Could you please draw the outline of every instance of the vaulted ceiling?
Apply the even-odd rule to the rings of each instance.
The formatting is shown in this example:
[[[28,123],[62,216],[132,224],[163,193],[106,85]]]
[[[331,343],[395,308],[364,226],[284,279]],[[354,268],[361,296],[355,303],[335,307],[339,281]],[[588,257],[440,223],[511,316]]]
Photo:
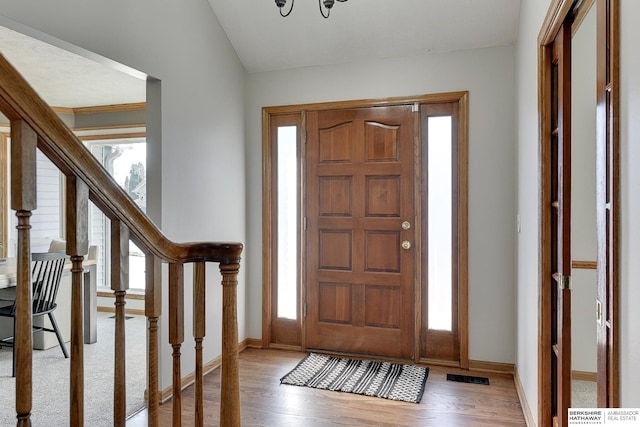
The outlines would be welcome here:
[[[320,14],[318,0],[295,0],[294,9],[287,18],[282,18],[273,0],[208,0],[222,25],[239,57],[248,72],[259,72],[349,62],[366,59],[410,56],[430,52],[444,52],[515,44],[521,0],[350,0],[346,2],[336,2],[328,19],[323,19]],[[284,9],[288,10],[292,0],[288,0]]]
[[[428,52],[444,52],[515,44],[521,0],[350,0],[346,2],[336,2],[329,19],[323,19],[318,9],[318,0],[295,0],[295,8],[287,18],[281,17],[273,0],[208,0],[245,68],[250,73],[350,62],[364,60],[419,55]],[[145,86],[144,81],[74,54],[7,29],[0,27],[0,51],[12,62],[51,105],[71,108],[89,106],[137,102],[145,101]]]

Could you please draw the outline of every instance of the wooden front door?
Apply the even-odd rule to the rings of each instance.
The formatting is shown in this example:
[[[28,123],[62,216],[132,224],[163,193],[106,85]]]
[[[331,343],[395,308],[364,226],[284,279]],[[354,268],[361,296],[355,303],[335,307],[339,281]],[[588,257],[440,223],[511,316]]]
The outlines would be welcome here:
[[[307,113],[306,260],[307,271],[306,290],[306,348],[404,358],[413,358],[414,328],[414,242],[415,224],[414,193],[414,120],[411,105],[402,105],[338,110],[314,111]]]

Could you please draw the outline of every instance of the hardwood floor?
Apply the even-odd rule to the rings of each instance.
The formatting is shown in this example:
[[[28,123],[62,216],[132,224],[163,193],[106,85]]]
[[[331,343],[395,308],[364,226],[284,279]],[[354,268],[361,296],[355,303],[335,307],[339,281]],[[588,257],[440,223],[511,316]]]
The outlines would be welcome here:
[[[280,384],[279,379],[295,367],[305,354],[298,352],[275,350],[247,349],[240,354],[240,379],[242,422],[244,426],[360,426],[426,426],[449,427],[490,426],[526,426],[520,403],[517,397],[513,377],[509,374],[475,373],[470,374],[489,377],[490,386],[446,381],[446,373],[459,373],[470,376],[469,371],[451,368],[431,367],[421,403],[415,404],[350,394]],[[218,426],[220,373],[218,369],[205,377],[205,425]],[[183,392],[183,425],[193,425],[193,386]],[[160,406],[160,426],[171,426],[171,402]],[[143,411],[128,421],[126,425],[135,427],[147,425],[147,413]]]

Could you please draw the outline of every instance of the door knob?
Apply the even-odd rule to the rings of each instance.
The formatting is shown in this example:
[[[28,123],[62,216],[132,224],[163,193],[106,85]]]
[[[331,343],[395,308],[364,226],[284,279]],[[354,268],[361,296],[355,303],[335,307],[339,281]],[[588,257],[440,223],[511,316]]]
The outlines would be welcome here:
[[[404,240],[401,245],[403,249],[407,250],[411,248],[411,244],[408,240]]]

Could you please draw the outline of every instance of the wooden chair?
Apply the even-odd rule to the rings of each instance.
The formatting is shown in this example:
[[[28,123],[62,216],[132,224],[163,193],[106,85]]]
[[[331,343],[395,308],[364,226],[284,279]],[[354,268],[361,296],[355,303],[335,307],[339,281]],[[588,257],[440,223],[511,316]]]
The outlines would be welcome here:
[[[65,261],[65,253],[62,252],[48,253],[32,253],[32,283],[33,289],[32,314],[33,318],[45,315],[48,315],[52,328],[37,326],[33,326],[33,332],[43,331],[55,333],[65,358],[70,358],[65,343],[59,329],[53,312],[57,308],[56,299],[60,283]],[[16,308],[14,299],[12,304],[4,307],[0,307],[0,317],[13,317],[14,323],[13,328],[15,336],[15,314]],[[0,345],[13,346],[13,336],[0,340]],[[14,348],[13,355],[13,365],[12,376],[15,376],[16,362]]]

